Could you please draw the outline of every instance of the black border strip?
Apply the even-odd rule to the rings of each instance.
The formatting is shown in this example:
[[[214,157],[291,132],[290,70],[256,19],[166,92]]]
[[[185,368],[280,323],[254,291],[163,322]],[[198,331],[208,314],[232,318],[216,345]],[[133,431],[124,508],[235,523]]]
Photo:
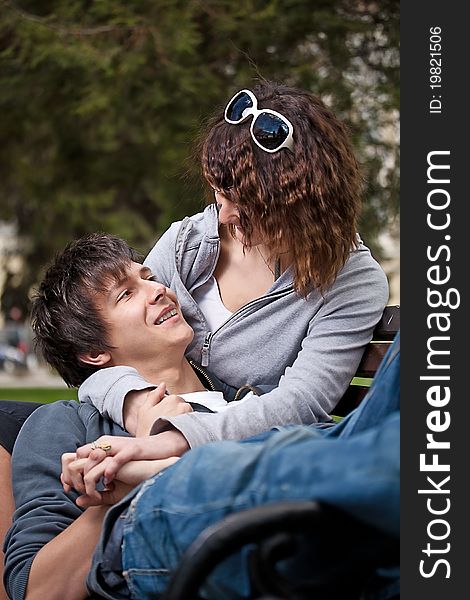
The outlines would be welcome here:
[[[467,138],[470,103],[463,90],[467,87],[470,29],[465,2],[427,0],[422,2],[401,2],[401,272],[401,330],[402,481],[401,502],[402,536],[401,553],[402,597],[406,600],[459,599],[467,595],[468,565],[467,533],[469,529],[468,491],[470,433],[466,432],[470,400],[470,388],[467,337],[470,331],[465,312],[469,273],[466,267],[470,231],[467,225],[466,208],[468,201],[467,180],[470,174],[470,142]],[[420,469],[420,453],[425,455],[424,464],[449,465],[449,471]],[[449,444],[449,448],[427,449],[430,433],[433,440]],[[448,170],[436,168],[427,173],[430,163],[450,166]],[[453,307],[444,305],[446,298]],[[429,317],[439,312],[442,317]],[[441,87],[430,87],[439,82]],[[437,349],[443,354],[432,354]]]

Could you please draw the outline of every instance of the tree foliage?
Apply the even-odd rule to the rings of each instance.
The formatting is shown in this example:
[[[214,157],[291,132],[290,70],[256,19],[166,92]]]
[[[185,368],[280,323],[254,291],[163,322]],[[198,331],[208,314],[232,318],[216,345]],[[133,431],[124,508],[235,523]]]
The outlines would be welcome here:
[[[25,264],[20,280],[9,278],[4,298],[4,310],[13,300],[24,307],[29,289],[41,277],[41,268],[68,240],[89,231],[104,230],[120,235],[145,252],[171,221],[201,209],[204,194],[190,146],[204,118],[239,88],[248,86],[257,75],[303,87],[321,96],[350,125],[365,175],[364,209],[361,233],[372,246],[378,233],[398,212],[397,138],[399,79],[398,60],[399,4],[397,0],[144,0],[132,3],[121,0],[0,0],[0,220],[16,224]]]

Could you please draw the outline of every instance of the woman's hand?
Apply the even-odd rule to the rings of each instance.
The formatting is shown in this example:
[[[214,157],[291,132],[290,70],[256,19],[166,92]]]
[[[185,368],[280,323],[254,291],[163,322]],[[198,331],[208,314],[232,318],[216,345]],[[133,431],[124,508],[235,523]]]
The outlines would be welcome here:
[[[112,481],[120,468],[128,462],[134,460],[150,460],[154,458],[153,439],[149,437],[134,438],[117,436],[102,436],[91,444],[87,444],[77,449],[76,453],[66,453],[62,455],[62,469],[61,480],[66,492],[74,489],[81,494],[85,493],[84,477],[97,466],[102,465],[102,474],[108,482]],[[117,457],[115,467],[108,470],[112,457]]]
[[[164,395],[161,399],[160,394],[160,388],[156,389],[148,393],[147,398],[137,412],[137,422],[135,436],[148,436],[152,426],[158,418],[166,416],[175,416],[193,411],[190,404],[177,395]]]
[[[62,455],[62,469],[61,480],[65,491],[68,492],[73,488],[82,495],[77,500],[77,505],[85,508],[89,506],[104,504],[114,504],[138,484],[175,463],[179,457],[171,457],[166,459],[131,461],[125,464],[118,472],[112,482],[107,482],[104,474],[111,457],[107,457],[86,472],[88,459],[77,458],[75,453],[67,453]],[[97,489],[101,481],[104,485],[102,489]]]
[[[76,453],[68,453],[63,455],[61,480],[66,492],[75,489],[80,493],[85,493],[85,485],[83,478],[98,465],[103,463],[102,474],[108,485],[112,482],[122,467],[131,461],[148,461],[169,459],[180,456],[190,448],[184,436],[177,430],[173,429],[153,436],[135,438],[115,436],[103,436],[99,438],[92,444],[87,444],[77,449]],[[74,467],[69,466],[77,459],[84,459],[83,463]]]
[[[159,418],[163,416],[174,416],[192,411],[192,407],[180,397],[176,395],[165,395],[166,389],[166,384],[162,383],[156,388],[149,391],[148,389],[129,392],[125,398],[123,412],[124,425],[127,431],[136,437],[148,435],[153,423]]]

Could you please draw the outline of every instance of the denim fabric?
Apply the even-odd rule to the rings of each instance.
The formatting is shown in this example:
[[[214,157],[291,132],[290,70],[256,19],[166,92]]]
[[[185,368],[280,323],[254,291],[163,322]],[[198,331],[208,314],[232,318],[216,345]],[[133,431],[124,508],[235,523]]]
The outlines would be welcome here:
[[[398,335],[384,361],[365,400],[357,410],[339,424],[326,430],[320,430],[314,426],[298,426],[265,434],[242,442],[218,442],[194,449],[169,469],[146,481],[129,499],[110,510],[88,582],[92,590],[99,577],[104,555],[119,553],[120,549],[108,535],[113,523],[127,511],[119,526],[122,531],[122,567],[131,598],[142,600],[156,598],[165,590],[172,572],[177,566],[184,551],[205,528],[232,513],[256,506],[284,500],[317,500],[333,505],[385,533],[399,538],[399,339]],[[250,591],[244,554],[230,558],[218,567],[210,578],[204,591],[207,598],[248,598]],[[389,598],[397,592],[397,571],[388,573],[390,585],[379,585],[367,598]],[[311,556],[321,555],[321,539],[311,539]],[[309,570],[314,571],[316,565],[313,559]]]
[[[135,496],[137,489],[131,492],[123,501],[109,509],[106,520],[103,525],[100,542],[98,544],[93,557],[93,563],[87,579],[87,585],[92,597],[109,600],[122,600],[130,598],[129,589],[122,575],[122,564],[121,549],[123,534],[123,526],[128,504],[131,498]]]

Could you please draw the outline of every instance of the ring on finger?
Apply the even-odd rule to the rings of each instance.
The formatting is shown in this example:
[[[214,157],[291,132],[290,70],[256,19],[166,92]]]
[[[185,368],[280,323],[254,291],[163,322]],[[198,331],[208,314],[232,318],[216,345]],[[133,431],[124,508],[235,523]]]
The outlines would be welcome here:
[[[112,447],[111,444],[103,442],[99,443],[97,440],[91,443],[91,448],[92,450],[96,449],[100,449],[105,451],[106,452],[110,451]]]

